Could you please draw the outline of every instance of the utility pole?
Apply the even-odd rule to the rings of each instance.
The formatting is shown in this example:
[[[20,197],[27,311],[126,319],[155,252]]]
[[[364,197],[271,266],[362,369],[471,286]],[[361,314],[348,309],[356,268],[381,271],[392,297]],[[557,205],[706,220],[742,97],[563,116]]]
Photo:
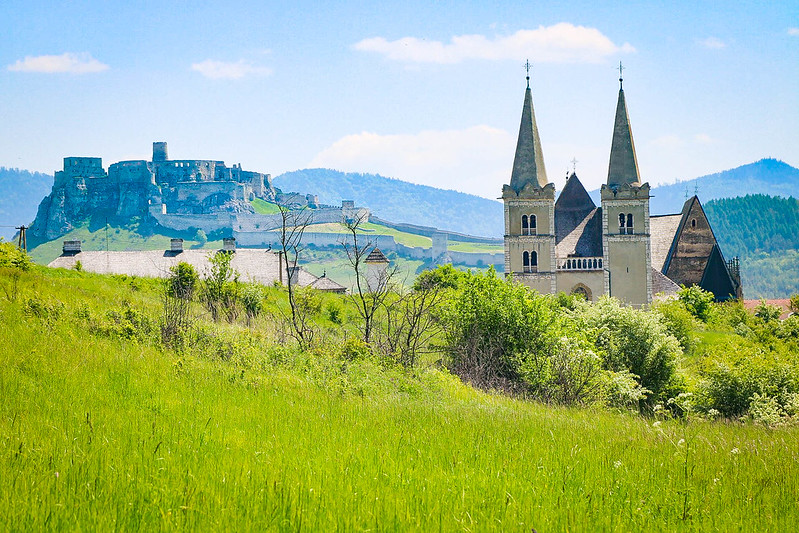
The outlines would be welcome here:
[[[26,231],[28,227],[24,225],[19,226],[21,227],[15,227],[15,229],[19,230],[19,234],[18,247],[23,251],[27,252]]]

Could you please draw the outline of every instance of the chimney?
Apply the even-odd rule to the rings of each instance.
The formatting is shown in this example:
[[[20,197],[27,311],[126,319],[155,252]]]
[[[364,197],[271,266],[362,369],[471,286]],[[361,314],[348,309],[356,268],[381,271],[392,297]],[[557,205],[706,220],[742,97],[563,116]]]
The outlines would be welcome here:
[[[236,249],[236,245],[235,243],[236,239],[231,237],[232,238],[224,238],[223,241],[223,250],[226,251],[235,251]]]
[[[170,241],[170,251],[176,253],[181,253],[183,250],[183,239],[181,238],[172,238]]]
[[[62,251],[64,255],[74,255],[81,252],[81,247],[82,241],[78,240],[63,240],[63,246]]]

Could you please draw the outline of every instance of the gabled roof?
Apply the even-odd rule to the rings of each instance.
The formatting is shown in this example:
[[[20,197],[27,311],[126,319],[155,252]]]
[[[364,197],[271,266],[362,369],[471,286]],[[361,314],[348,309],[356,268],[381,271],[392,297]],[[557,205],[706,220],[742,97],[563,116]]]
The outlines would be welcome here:
[[[338,293],[342,293],[346,292],[346,288],[325,275],[324,273],[323,276],[318,278],[309,285],[312,288],[323,291]]]
[[[702,289],[712,292],[714,294],[716,301],[724,301],[736,298],[736,288],[720,250],[719,246],[715,244],[712,249],[705,268],[700,285]]]
[[[528,79],[528,86],[525,92],[524,102],[510,185],[518,193],[529,183],[538,188],[542,188],[548,184],[540,140],[532,102],[532,97]]]
[[[191,264],[201,277],[210,269],[209,257],[216,253],[225,253],[212,250],[185,250],[179,253],[160,250],[146,251],[87,251],[62,255],[50,263],[48,267],[72,269],[79,260],[84,270],[102,274],[122,274],[145,277],[166,277],[169,273],[169,269],[182,261]],[[259,249],[241,249],[232,254],[231,267],[240,274],[241,281],[271,285],[276,281],[284,283],[288,280],[285,269],[281,264],[277,254],[269,250]],[[308,286],[318,278],[300,267],[297,282],[299,286]]]
[[[670,251],[675,244],[679,226],[683,216],[682,214],[672,214],[668,215],[659,215],[650,217],[650,229],[651,239],[650,243],[652,267],[662,272],[665,272],[665,264],[669,255]]]
[[[675,282],[660,272],[656,267],[651,268],[652,274],[652,290],[653,296],[658,295],[670,296],[675,295],[680,288]]]
[[[640,185],[640,179],[632,134],[623,89],[620,87],[617,105],[611,150],[607,185]]]
[[[603,255],[602,242],[602,208],[594,208],[586,213],[577,223],[573,224],[576,217],[570,217],[568,212],[561,212],[560,219],[556,210],[556,257],[565,258],[569,256],[586,257],[599,257]]]
[[[595,204],[577,176],[573,171],[567,179],[566,183],[555,204],[555,209],[582,211],[586,213],[595,208]]]
[[[374,248],[370,253],[365,260],[365,263],[383,263],[387,264],[389,261],[379,248]]]

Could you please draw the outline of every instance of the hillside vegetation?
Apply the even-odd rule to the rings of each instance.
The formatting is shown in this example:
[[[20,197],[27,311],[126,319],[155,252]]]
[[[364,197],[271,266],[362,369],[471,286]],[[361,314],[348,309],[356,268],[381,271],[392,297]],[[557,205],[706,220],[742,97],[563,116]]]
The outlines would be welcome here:
[[[8,240],[17,232],[14,228],[24,224],[29,226],[36,217],[38,204],[50,191],[53,181],[53,177],[45,174],[12,168],[0,167],[0,236]]]
[[[787,198],[758,194],[732,198],[712,200],[703,205],[721,247],[726,257],[740,256],[746,298],[784,298],[799,291],[799,262],[796,257],[799,246],[799,200],[793,197]]]
[[[421,278],[413,295],[436,295],[442,329],[416,359],[409,361],[406,343],[389,347],[390,332],[381,314],[367,345],[356,298],[301,291],[297,296],[313,337],[300,337],[291,326],[285,287],[252,287],[227,278],[198,280],[181,270],[169,282],[32,267],[7,244],[0,246],[0,342],[4,346],[0,377],[0,507],[0,527],[36,529],[429,530],[790,530],[799,520],[799,436],[789,401],[795,400],[797,323],[778,324],[766,306],[755,317],[734,306],[715,306],[694,290],[661,311],[622,310],[610,300],[594,307],[574,299],[538,296],[488,275],[459,274],[445,267]],[[466,386],[443,366],[517,393],[519,400]],[[181,300],[189,310],[181,332],[168,327]],[[636,401],[608,410],[610,393]],[[390,304],[418,301],[388,294]],[[719,416],[761,423],[711,421]],[[482,357],[484,365],[468,366],[470,356]],[[532,343],[517,335],[530,330]],[[640,379],[623,368],[642,370]],[[632,413],[645,406],[646,417]]]

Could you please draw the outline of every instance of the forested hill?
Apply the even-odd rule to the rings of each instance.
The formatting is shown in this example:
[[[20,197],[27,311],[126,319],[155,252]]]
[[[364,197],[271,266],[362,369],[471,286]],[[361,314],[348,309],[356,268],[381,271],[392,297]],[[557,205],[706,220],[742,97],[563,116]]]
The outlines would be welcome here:
[[[704,204],[704,208],[713,228],[715,234],[726,256],[739,256],[744,257],[763,252],[769,253],[778,251],[799,249],[799,200],[793,197],[785,198],[759,194],[742,197],[712,200]]]
[[[273,180],[275,185],[285,191],[311,191],[318,196],[320,202],[339,206],[342,199],[354,200],[357,205],[369,207],[376,216],[388,220],[435,227],[458,232],[481,236],[499,237],[504,234],[503,208],[501,202],[451,190],[444,190],[372,174],[348,173],[327,169],[306,169],[282,174]],[[497,196],[501,192],[498,187]]]
[[[799,292],[799,200],[793,197],[785,198],[758,194],[734,198],[713,200],[703,205],[726,258],[740,256],[745,298],[783,298]]]
[[[655,214],[662,214],[678,212],[684,202],[687,192],[689,196],[697,193],[702,202],[722,198],[729,198],[742,196],[756,192],[765,195],[786,197],[790,196],[799,197],[799,170],[781,161],[774,159],[763,159],[756,162],[702,177],[653,188],[651,193],[653,197],[650,201],[650,213]]]
[[[5,226],[18,226],[22,224],[30,224],[35,218],[38,205],[42,198],[49,194],[53,183],[53,176],[45,174],[12,168],[0,167],[0,236],[8,240],[17,232],[13,227],[1,227]]]

